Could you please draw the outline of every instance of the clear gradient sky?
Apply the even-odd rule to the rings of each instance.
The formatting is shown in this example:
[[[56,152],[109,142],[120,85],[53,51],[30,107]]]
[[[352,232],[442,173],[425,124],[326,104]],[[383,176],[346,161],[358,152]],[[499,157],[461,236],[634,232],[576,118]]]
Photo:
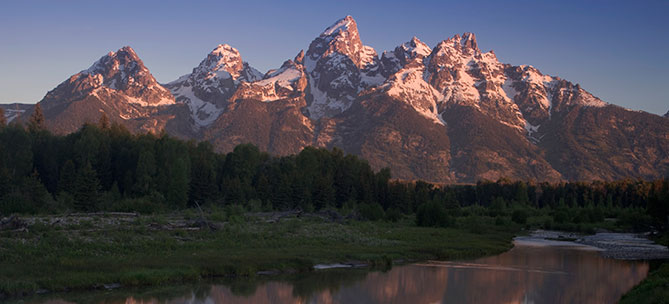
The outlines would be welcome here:
[[[284,60],[292,58],[328,26],[338,19],[350,14],[356,19],[363,44],[373,46],[379,54],[415,36],[431,46],[456,34],[474,31],[482,51],[494,50],[500,61],[516,65],[531,64],[546,74],[561,77],[576,83],[605,101],[633,109],[663,114],[669,109],[669,1],[588,1],[418,1],[200,1],[58,1],[2,0],[0,4],[0,103],[18,102],[35,103],[48,91],[70,76],[88,67],[100,57],[125,45],[132,46],[158,81],[164,83],[188,73],[218,44],[227,43],[237,48],[245,61],[262,71],[279,67]]]

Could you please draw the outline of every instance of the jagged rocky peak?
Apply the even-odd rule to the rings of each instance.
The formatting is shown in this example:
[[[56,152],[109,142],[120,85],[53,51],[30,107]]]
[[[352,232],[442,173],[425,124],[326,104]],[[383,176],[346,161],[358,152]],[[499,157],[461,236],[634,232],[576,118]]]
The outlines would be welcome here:
[[[420,59],[424,58],[430,55],[432,51],[431,48],[414,36],[412,39],[396,47],[392,52],[384,51],[381,58],[382,73],[386,78],[398,71],[409,62],[417,58]]]
[[[89,95],[95,95],[99,93],[122,94],[128,102],[135,103],[145,106],[165,105],[174,103],[174,98],[171,93],[157,82],[131,47],[126,46],[115,52],[110,52],[94,63],[91,67],[72,76],[45,96],[44,101],[69,101],[79,99]]]
[[[308,80],[302,63],[304,58],[304,52],[300,51],[293,60],[286,60],[279,69],[273,69],[267,72],[261,80],[253,82],[242,82],[234,95],[230,99],[233,101],[241,99],[248,99],[268,102],[285,99],[296,98],[302,96],[306,88]]]
[[[349,108],[359,92],[369,87],[378,85],[385,80],[379,70],[379,60],[376,51],[372,48],[361,43],[356,22],[351,16],[346,16],[327,28],[316,38],[311,43],[305,55],[304,62],[305,69],[309,76],[310,93],[307,99],[309,104],[307,110],[311,119],[318,119],[324,116],[330,117],[338,114]]]
[[[364,68],[370,61],[370,57],[375,57],[376,53],[371,47],[365,47],[361,42],[356,22],[351,16],[346,16],[327,28],[310,44],[307,55],[311,60],[315,61],[328,56],[335,52],[350,58],[356,66],[360,69]]]
[[[477,43],[475,34],[470,32],[465,32],[461,36],[456,34],[455,36],[447,40],[447,43],[459,48],[464,51],[471,50],[480,52]]]
[[[304,59],[305,55],[303,50],[299,50],[301,51],[295,56],[294,61],[296,63],[301,65],[304,64]]]
[[[414,58],[421,57],[426,57],[432,52],[431,48],[414,36],[410,41],[404,43],[396,48],[395,51],[396,56],[401,57],[406,61]]]
[[[253,68],[247,63],[242,61],[242,58],[238,50],[227,44],[221,44],[215,48],[207,56],[193,71],[194,78],[205,80],[213,78],[222,79],[227,79],[231,78],[235,80],[238,79],[246,81],[255,81],[261,78],[262,74]]]
[[[669,112],[668,110],[666,114],[664,114],[665,119],[666,118],[669,118]]]
[[[434,51],[439,52],[446,52],[451,53],[455,51],[459,53],[472,54],[477,54],[481,53],[477,43],[475,33],[465,32],[461,36],[457,34],[450,38],[441,42],[435,47]]]
[[[139,87],[157,85],[156,81],[131,47],[126,46],[115,52],[110,52],[101,58],[88,69],[81,72],[83,74],[90,75],[101,81],[101,85],[117,90],[125,91],[133,87]],[[102,78],[97,77],[99,74]]]
[[[241,83],[257,81],[263,79],[263,74],[242,60],[240,52],[235,48],[227,44],[218,44],[191,73],[183,76],[167,85],[176,98],[177,101],[188,105],[191,111],[195,129],[211,124],[222,113],[229,102],[229,98],[233,95]]]
[[[467,32],[462,35],[460,42],[463,48],[468,48],[478,50],[478,47],[475,34],[470,32]]]

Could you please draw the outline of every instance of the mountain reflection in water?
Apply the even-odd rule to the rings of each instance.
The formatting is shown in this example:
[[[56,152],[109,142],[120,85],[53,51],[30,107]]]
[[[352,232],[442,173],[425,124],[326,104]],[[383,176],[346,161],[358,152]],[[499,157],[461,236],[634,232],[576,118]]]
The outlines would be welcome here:
[[[500,255],[464,262],[433,262],[395,267],[386,272],[364,272],[353,270],[340,270],[320,272],[303,277],[282,281],[261,283],[257,285],[216,285],[191,291],[180,297],[157,297],[140,295],[115,300],[102,298],[98,303],[614,303],[648,274],[648,263],[639,261],[624,261],[601,258],[598,252],[567,247],[518,245],[513,249]],[[47,303],[70,303],[66,301],[51,301]]]

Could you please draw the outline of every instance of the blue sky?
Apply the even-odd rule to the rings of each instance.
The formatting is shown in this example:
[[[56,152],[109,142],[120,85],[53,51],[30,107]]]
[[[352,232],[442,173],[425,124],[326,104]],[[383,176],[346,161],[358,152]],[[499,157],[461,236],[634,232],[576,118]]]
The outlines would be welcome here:
[[[500,61],[516,65],[531,64],[546,74],[561,77],[576,83],[605,101],[633,109],[664,114],[669,108],[669,1],[469,1],[465,2],[433,1],[162,1],[8,1],[0,2],[0,103],[15,102],[35,103],[51,89],[70,76],[88,67],[100,57],[125,45],[132,46],[159,82],[168,82],[188,73],[219,43],[227,43],[239,49],[244,60],[262,71],[280,66],[283,61],[293,57],[328,26],[341,17],[351,15],[356,19],[363,43],[374,47],[380,54],[416,36],[431,46],[454,35],[469,31],[476,33],[479,45],[483,51],[494,50]]]

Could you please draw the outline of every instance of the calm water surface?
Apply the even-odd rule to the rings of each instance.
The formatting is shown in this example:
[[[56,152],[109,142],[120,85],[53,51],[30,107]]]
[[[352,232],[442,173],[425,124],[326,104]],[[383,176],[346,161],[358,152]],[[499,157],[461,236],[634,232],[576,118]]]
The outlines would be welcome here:
[[[581,247],[543,246],[526,242],[517,242],[513,249],[500,255],[463,262],[433,262],[394,267],[386,272],[367,272],[360,270],[342,270],[322,271],[302,277],[257,283],[234,283],[230,285],[215,285],[192,287],[167,291],[142,291],[130,296],[104,293],[84,296],[73,296],[68,300],[55,299],[39,300],[35,303],[76,303],[81,302],[104,303],[615,303],[619,297],[647,276],[649,263],[638,261],[624,261],[601,258],[598,251]]]

